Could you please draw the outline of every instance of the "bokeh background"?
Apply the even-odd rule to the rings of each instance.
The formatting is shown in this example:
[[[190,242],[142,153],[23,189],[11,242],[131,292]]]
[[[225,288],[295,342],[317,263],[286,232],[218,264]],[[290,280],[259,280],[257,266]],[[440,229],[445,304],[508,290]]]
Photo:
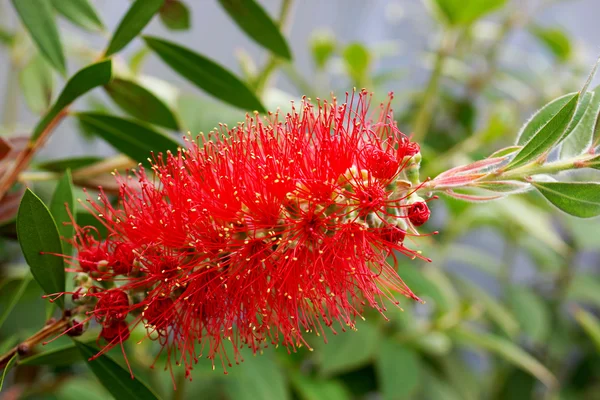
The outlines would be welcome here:
[[[596,220],[579,220],[550,209],[540,196],[526,194],[498,202],[474,205],[441,198],[433,204],[433,217],[424,230],[442,232],[412,244],[434,260],[431,264],[403,259],[398,272],[426,304],[412,304],[400,298],[403,312],[390,306],[389,322],[370,312],[357,331],[328,336],[329,345],[315,337],[310,340],[317,350],[288,355],[284,349],[267,349],[261,357],[251,357],[225,375],[202,360],[185,386],[176,372],[180,390],[172,392],[170,375],[159,368],[148,370],[154,348],[152,342],[129,346],[135,373],[165,398],[250,399],[550,399],[600,399],[600,360],[598,344],[584,322],[600,313],[600,223]],[[580,89],[600,50],[600,4],[597,0],[499,1],[498,7],[463,25],[451,26],[432,0],[295,0],[283,29],[293,54],[293,62],[277,62],[260,96],[269,109],[288,109],[290,100],[299,100],[301,96],[328,98],[332,92],[340,96],[354,87],[366,87],[382,101],[390,90],[395,93],[394,107],[400,128],[407,133],[413,132],[424,102],[432,104],[423,145],[423,176],[433,176],[447,168],[475,160],[513,143],[520,127],[533,112],[557,96]],[[188,30],[172,31],[156,16],[143,32],[171,40],[213,59],[250,83],[273,57],[241,31],[216,0],[186,0],[192,21]],[[233,124],[245,113],[203,93],[146,50],[138,38],[116,57],[124,70],[133,69],[135,80],[164,100],[179,117],[181,132],[168,132],[177,139],[185,132],[209,131],[220,122]],[[0,0],[0,30],[18,39],[0,46],[0,133],[6,136],[29,132],[41,116],[22,71],[36,54],[8,0]],[[9,374],[0,398],[102,399],[111,397],[87,370],[81,359],[54,365],[22,365]],[[60,18],[59,24],[71,74],[97,57],[128,8],[130,1],[97,0],[93,3],[109,33],[89,33]],[[113,147],[81,128],[73,118],[62,122],[31,168],[35,172],[44,161],[91,155],[110,158],[118,153]],[[0,328],[0,350],[44,325],[47,307],[35,282],[29,283],[22,299]],[[0,316],[27,274],[7,220],[0,239]],[[76,102],[74,108],[124,114],[102,90],[96,90]],[[443,43],[453,43],[443,57],[438,84],[427,95]],[[259,0],[260,5],[276,20],[282,0]],[[35,181],[36,193],[49,200],[56,183]],[[53,99],[65,81],[53,75]],[[572,178],[584,180],[599,176],[585,170]],[[58,341],[39,351],[69,343]],[[122,363],[119,350],[111,354]]]

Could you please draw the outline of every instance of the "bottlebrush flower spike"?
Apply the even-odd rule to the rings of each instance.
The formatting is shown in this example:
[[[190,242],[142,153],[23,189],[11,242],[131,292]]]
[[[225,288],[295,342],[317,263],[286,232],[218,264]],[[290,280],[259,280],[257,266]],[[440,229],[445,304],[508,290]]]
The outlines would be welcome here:
[[[369,116],[370,95],[365,92],[348,94],[346,103],[319,101],[314,105],[306,100],[288,115],[247,116],[245,122],[228,131],[225,126],[206,136],[202,135],[175,154],[154,158],[152,178],[141,168],[128,177],[118,177],[121,189],[117,207],[103,193],[89,205],[109,233],[102,239],[93,228],[76,226],[76,237],[72,240],[79,257],[69,260],[73,271],[80,272],[73,297],[102,327],[101,337],[107,344],[104,351],[126,340],[134,327],[142,324],[150,339],[159,341],[169,361],[184,364],[188,372],[199,357],[219,358],[224,367],[240,360],[239,349],[245,345],[256,352],[269,343],[285,345],[290,351],[307,344],[302,334],[313,331],[322,335],[338,321],[342,328],[351,327],[366,305],[383,312],[382,299],[393,299],[393,291],[418,300],[386,260],[400,253],[413,258],[421,255],[404,246],[405,238],[417,235],[414,227],[426,221],[430,213],[425,203],[413,203],[418,187],[406,179],[405,168],[410,163],[413,168],[420,148],[397,129],[388,102],[374,121]]]

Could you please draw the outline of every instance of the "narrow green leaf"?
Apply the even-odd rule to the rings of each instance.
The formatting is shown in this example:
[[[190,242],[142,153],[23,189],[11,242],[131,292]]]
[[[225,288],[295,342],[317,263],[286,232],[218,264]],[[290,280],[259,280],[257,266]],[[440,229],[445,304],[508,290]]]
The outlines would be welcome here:
[[[63,366],[67,366],[78,362],[83,361],[81,352],[75,344],[76,343],[71,343],[71,344],[63,346],[50,350],[19,360],[19,365],[40,365]]]
[[[23,69],[19,73],[19,83],[24,97],[29,107],[34,113],[41,114],[46,111],[50,105],[52,98],[54,83],[51,69],[46,60],[42,57],[38,55],[33,57]]]
[[[590,218],[600,215],[600,183],[588,182],[531,182],[534,187],[549,201],[559,209],[571,215],[582,218]]]
[[[246,110],[265,112],[265,109],[255,94],[241,81],[233,74],[211,60],[178,45],[158,38],[145,36],[144,39],[149,47],[166,63],[178,73],[208,93],[225,102]]]
[[[124,369],[106,355],[102,355],[90,362],[90,358],[94,357],[98,352],[95,348],[81,342],[75,341],[77,347],[92,371],[107,390],[117,399],[158,399],[157,395],[146,385],[136,378],[132,378],[129,372]]]
[[[586,96],[589,94],[591,98],[583,116],[579,121],[567,134],[562,144],[560,154],[560,159],[568,159],[582,154],[590,148],[597,119],[600,113],[600,87],[598,87],[592,92],[588,92]]]
[[[10,302],[4,310],[0,314],[0,328],[2,326],[23,295],[25,292],[32,278],[29,274],[23,278],[15,293],[11,294]]]
[[[49,0],[38,0],[34,1],[12,0],[13,5],[21,21],[29,33],[40,52],[57,71],[63,75],[66,75],[66,64],[62,46],[54,16],[54,11]]]
[[[536,377],[548,387],[553,387],[557,384],[556,379],[548,369],[528,353],[510,341],[491,334],[483,333],[476,333],[462,328],[458,328],[452,331],[452,336],[458,341],[467,346],[485,349],[497,354],[518,367],[526,371]]]
[[[586,167],[600,170],[600,156],[598,156],[591,159],[585,163]]]
[[[292,56],[288,45],[277,25],[269,16],[256,0],[219,0],[219,2],[225,10],[238,26],[256,42],[262,46],[268,49],[275,54],[287,60],[291,60]]]
[[[0,44],[7,46],[11,46],[14,40],[15,35],[11,32],[5,29],[4,27],[0,26]]]
[[[51,0],[53,6],[56,11],[75,24],[89,31],[100,31],[104,29],[103,24],[91,3],[87,0]]]
[[[167,136],[146,126],[131,120],[99,113],[79,113],[75,115],[79,122],[92,132],[105,140],[120,152],[145,165],[150,166],[149,158],[152,152],[156,154],[170,150],[175,153],[179,147],[179,143]]]
[[[41,134],[61,111],[76,99],[95,87],[105,85],[111,80],[112,68],[111,60],[105,60],[86,67],[76,73],[73,77],[69,79],[58,98],[52,107],[38,124],[35,129],[31,139],[32,141],[38,138]]]
[[[393,341],[390,337],[381,342],[378,355],[375,364],[380,390],[384,400],[398,400],[412,397],[420,384],[421,380],[421,376],[420,372],[421,368],[419,356],[415,351],[409,348],[403,343]]]
[[[522,146],[514,145],[516,146],[510,146],[496,151],[487,157],[488,158],[498,158],[507,156],[517,152],[518,151],[522,149]]]
[[[380,334],[376,327],[368,323],[364,322],[357,325],[357,331],[340,332],[336,335],[331,334],[327,334],[327,343],[320,346],[319,350],[321,373],[326,376],[330,376],[349,371],[367,363],[372,360],[376,352]]]
[[[569,60],[572,54],[572,48],[570,40],[564,31],[559,28],[548,28],[536,25],[533,25],[529,30],[552,54],[558,62],[565,62]]]
[[[72,255],[72,245],[65,240],[70,239],[74,236],[74,227],[68,213],[67,208],[71,213],[75,213],[75,202],[72,184],[71,172],[68,168],[58,182],[52,197],[50,205],[50,211],[57,225],[58,231],[63,238],[62,242],[63,254],[68,255]]]
[[[599,352],[600,352],[600,320],[590,313],[578,307],[575,311],[575,317],[576,319],[591,339]]]
[[[576,94],[575,92],[564,95],[553,100],[545,105],[535,113],[533,115],[522,127],[517,136],[516,145],[523,146],[544,127],[552,117],[556,115],[572,98]]]
[[[83,156],[79,157],[52,160],[41,163],[37,165],[37,167],[46,170],[56,172],[62,172],[68,169],[75,170],[88,166],[103,160],[104,158],[99,157],[95,156]]]
[[[117,27],[105,52],[105,57],[108,57],[118,52],[130,43],[143,29],[150,21],[154,15],[158,12],[165,2],[165,0],[135,0]]]
[[[561,137],[560,142],[565,138],[579,125],[587,110],[592,100],[594,93],[590,92],[586,92],[586,93],[582,95],[580,94],[578,102],[574,113],[569,124]]]
[[[301,400],[350,400],[351,396],[348,391],[341,382],[334,380],[319,380],[310,378],[299,373],[293,373],[291,377],[291,381]]]
[[[148,90],[135,82],[122,79],[115,78],[109,84],[105,86],[105,90],[111,98],[119,107],[132,116],[146,122],[165,127],[172,130],[178,130],[179,128],[175,116],[165,103]]]
[[[523,148],[515,157],[508,166],[509,169],[513,169],[533,161],[552,149],[553,146],[561,139],[569,124],[578,104],[579,94],[574,94],[566,104],[550,119],[525,143]]]
[[[25,259],[30,267],[33,276],[43,290],[48,294],[61,293],[65,291],[65,275],[63,259],[57,255],[62,253],[62,246],[56,225],[47,207],[31,190],[27,189],[21,201],[17,216],[17,232],[20,245]],[[64,301],[62,296],[57,299],[60,306],[64,308]]]
[[[516,317],[523,332],[535,343],[543,343],[548,336],[551,330],[551,315],[546,305],[542,299],[529,289],[523,286],[509,286],[506,298],[507,301],[510,305],[512,312]]]
[[[8,373],[15,363],[17,358],[17,354],[15,353],[10,359],[4,368],[0,380],[0,391],[1,393],[3,387],[4,381],[5,380]]]
[[[166,27],[172,30],[186,30],[190,28],[190,12],[187,6],[182,1],[176,0],[166,1],[164,5],[161,8],[159,14],[161,20]]]

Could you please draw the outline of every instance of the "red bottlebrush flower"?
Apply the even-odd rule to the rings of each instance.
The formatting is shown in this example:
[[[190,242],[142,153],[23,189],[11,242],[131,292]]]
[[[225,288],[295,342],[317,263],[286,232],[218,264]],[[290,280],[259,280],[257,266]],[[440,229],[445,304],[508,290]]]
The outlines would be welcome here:
[[[119,204],[115,206],[103,192],[89,207],[108,229],[108,237],[98,240],[95,230],[76,226],[77,235],[72,242],[79,252],[77,262],[69,260],[73,271],[80,272],[77,294],[85,293],[91,300],[81,304],[103,326],[100,336],[108,342],[107,349],[126,339],[134,325],[143,324],[150,339],[159,341],[169,358],[185,365],[188,371],[201,355],[232,365],[225,351],[230,341],[236,363],[240,346],[248,346],[256,352],[269,342],[293,349],[306,344],[302,332],[313,331],[324,333],[325,325],[335,330],[335,322],[351,327],[366,305],[383,311],[382,300],[398,292],[417,300],[417,296],[408,288],[387,261],[400,253],[413,258],[421,255],[403,246],[410,222],[419,226],[413,215],[425,215],[417,205],[409,205],[409,198],[418,188],[411,185],[404,172],[409,158],[418,153],[418,147],[397,129],[388,103],[373,122],[368,113],[370,96],[363,92],[350,95],[348,103],[304,102],[281,120],[278,114],[247,116],[245,122],[228,131],[224,128],[189,142],[186,149],[154,159],[151,177],[141,168],[128,177],[118,177],[120,184]],[[108,279],[115,287],[107,290],[103,285]]]
[[[430,216],[430,210],[428,206],[425,202],[419,201],[411,204],[408,210],[408,217],[410,221],[413,225],[417,227],[422,225],[427,222]]]

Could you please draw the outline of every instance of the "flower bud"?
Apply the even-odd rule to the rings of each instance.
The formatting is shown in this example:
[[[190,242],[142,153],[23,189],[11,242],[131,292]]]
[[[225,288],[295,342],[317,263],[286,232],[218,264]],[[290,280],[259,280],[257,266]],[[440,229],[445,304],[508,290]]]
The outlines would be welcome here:
[[[422,225],[427,222],[430,216],[430,211],[428,205],[423,201],[417,201],[410,205],[408,211],[408,217],[413,226],[417,227]]]

